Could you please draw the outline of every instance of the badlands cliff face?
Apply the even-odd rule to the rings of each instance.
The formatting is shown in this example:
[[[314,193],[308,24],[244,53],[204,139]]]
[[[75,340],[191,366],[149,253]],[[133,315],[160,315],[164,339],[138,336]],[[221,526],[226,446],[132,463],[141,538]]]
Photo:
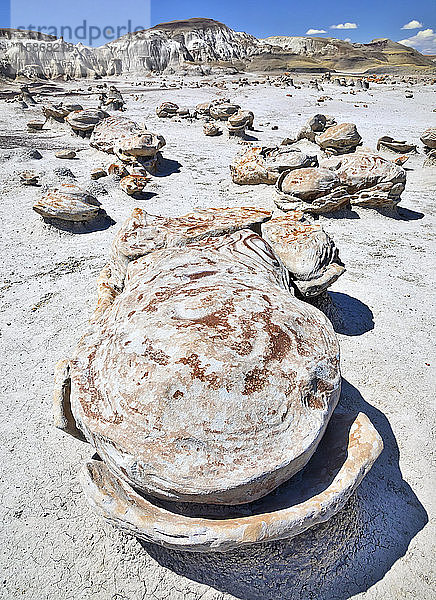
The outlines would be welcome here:
[[[19,74],[52,78],[61,75],[76,77],[109,76],[123,73],[142,74],[149,72],[161,72],[168,68],[178,69],[186,64],[198,64],[241,61],[254,54],[262,52],[265,45],[252,36],[245,33],[236,32],[219,22],[209,19],[192,19],[159,25],[147,30],[129,34],[98,48],[87,47],[80,43],[74,45],[48,35],[31,33],[6,30],[0,30],[0,39],[3,46],[1,70],[4,75],[13,76]]]
[[[321,65],[327,68],[337,70],[361,70],[396,67],[435,67],[430,57],[426,57],[414,49],[392,41],[388,39],[377,39],[367,44],[351,43],[333,38],[286,36],[273,36],[262,41],[285,52],[314,59]]]
[[[60,76],[74,78],[118,75],[127,73],[138,76],[151,72],[162,72],[168,69],[180,70],[188,68],[200,70],[206,65],[235,65],[246,70],[328,70],[364,70],[386,67],[434,67],[434,63],[415,50],[387,40],[376,40],[368,44],[353,44],[332,38],[290,37],[279,36],[260,40],[246,33],[234,31],[225,25],[211,19],[197,18],[161,24],[149,29],[129,34],[98,48],[87,47],[80,43],[75,45],[48,35],[35,32],[0,29],[0,75],[56,78]]]

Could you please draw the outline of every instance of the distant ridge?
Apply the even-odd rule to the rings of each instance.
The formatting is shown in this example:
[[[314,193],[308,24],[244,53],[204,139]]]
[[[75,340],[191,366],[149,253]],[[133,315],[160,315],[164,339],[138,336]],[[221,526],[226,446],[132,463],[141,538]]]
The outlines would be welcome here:
[[[416,50],[384,38],[375,40],[367,44],[349,43],[339,39],[295,36],[275,36],[260,40],[247,33],[234,31],[223,23],[203,16],[157,24],[149,29],[127,34],[118,39],[98,48],[87,47],[80,43],[75,45],[39,32],[5,29],[0,29],[0,39],[3,45],[0,63],[0,74],[9,77],[23,76],[30,78],[60,78],[100,77],[127,74],[139,76],[152,72],[156,73],[189,71],[200,74],[207,67],[230,67],[248,71],[289,71],[312,72],[329,71],[368,72],[436,69],[434,59],[421,54]],[[23,43],[27,40],[34,41],[30,48]]]

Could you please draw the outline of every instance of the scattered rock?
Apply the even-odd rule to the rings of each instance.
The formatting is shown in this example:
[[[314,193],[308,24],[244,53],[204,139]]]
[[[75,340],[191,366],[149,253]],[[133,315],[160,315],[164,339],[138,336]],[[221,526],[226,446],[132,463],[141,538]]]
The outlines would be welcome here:
[[[85,109],[71,112],[66,116],[65,120],[76,133],[90,136],[95,126],[99,124],[105,118],[109,117],[108,113],[99,109]]]
[[[298,294],[303,297],[314,297],[324,293],[344,272],[345,268],[340,260],[338,251],[333,241],[318,223],[314,223],[305,219],[303,213],[296,211],[289,215],[276,217],[262,225],[262,234],[290,275],[293,284]]]
[[[158,117],[163,118],[170,118],[176,115],[180,107],[176,104],[171,102],[164,102],[156,109],[156,113]]]
[[[42,130],[45,123],[44,121],[38,121],[34,120],[36,121],[29,121],[27,124],[27,128],[32,131],[41,130]]]
[[[62,184],[58,187],[52,189],[45,194],[33,207],[36,212],[45,218],[50,219],[58,219],[64,221],[84,222],[94,219],[100,212],[100,202],[95,198],[74,184]]]
[[[76,153],[75,151],[66,149],[67,150],[61,150],[57,152],[56,152],[55,156],[60,159],[72,159],[76,157]]]
[[[431,127],[426,130],[423,133],[420,137],[420,139],[424,145],[425,146],[429,149],[436,149],[436,127]]]
[[[103,177],[105,177],[109,174],[103,169],[94,169],[91,173],[91,179],[96,180],[97,180]]]
[[[383,207],[390,208],[395,206],[400,200],[400,196],[405,187],[406,179],[406,172],[402,166],[370,152],[358,152],[353,155],[343,157],[340,165],[336,171],[342,185],[346,186],[349,193],[351,205],[378,208]]]
[[[278,207],[283,210],[297,210],[314,214],[322,214],[337,210],[349,204],[350,198],[345,186],[342,185],[338,175],[333,171],[327,168],[302,168],[290,172],[286,171],[281,174],[277,182],[277,197],[275,201]]]
[[[125,117],[119,116],[112,116],[103,120],[94,127],[90,140],[90,145],[98,150],[109,153],[114,153],[114,144],[118,144],[121,140],[134,134],[141,134],[146,129],[143,127],[141,128],[137,123]]]
[[[213,103],[210,107],[209,112],[210,116],[216,120],[227,121],[230,116],[238,112],[241,107],[239,105],[228,103],[223,103],[217,104]]]
[[[25,171],[19,174],[19,176],[22,184],[25,185],[37,186],[39,182],[39,175],[34,172],[30,171]]]
[[[127,170],[125,165],[113,163],[108,167],[108,174],[117,177],[124,177],[128,175],[129,174]]]
[[[133,195],[142,192],[146,185],[149,180],[150,179],[144,176],[130,175],[126,175],[128,176],[123,177],[120,182],[120,186],[123,191],[129,195]]]
[[[436,165],[436,150],[434,149],[428,152],[425,160],[423,164],[424,167],[435,167]]]
[[[203,131],[206,136],[217,136],[222,134],[222,131],[215,124],[211,122],[206,122],[203,127]]]
[[[390,150],[394,152],[402,153],[415,152],[417,148],[416,145],[408,144],[404,141],[399,141],[389,136],[382,136],[377,143],[377,150],[384,149]]]

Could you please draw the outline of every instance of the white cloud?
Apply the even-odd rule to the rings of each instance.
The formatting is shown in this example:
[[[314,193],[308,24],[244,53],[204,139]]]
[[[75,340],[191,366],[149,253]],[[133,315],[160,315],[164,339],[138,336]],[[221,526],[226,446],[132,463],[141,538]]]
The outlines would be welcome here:
[[[330,28],[333,29],[357,29],[357,25],[356,23],[344,22],[346,23],[342,23],[335,25],[331,25]]]
[[[422,23],[417,20],[411,20],[411,21],[404,25],[401,29],[404,30],[414,29],[418,29],[423,27]]]
[[[416,35],[417,38],[422,39],[432,38],[435,34],[433,30],[429,28],[418,32]]]
[[[428,54],[436,54],[436,33],[431,29],[429,28],[424,30],[420,31],[415,35],[409,38],[405,39],[399,41],[399,43],[416,49],[423,53]]]
[[[345,38],[344,41],[350,43],[351,43],[351,38]]]
[[[316,29],[310,28],[306,31],[306,35],[324,34],[328,32],[327,31],[323,29]]]

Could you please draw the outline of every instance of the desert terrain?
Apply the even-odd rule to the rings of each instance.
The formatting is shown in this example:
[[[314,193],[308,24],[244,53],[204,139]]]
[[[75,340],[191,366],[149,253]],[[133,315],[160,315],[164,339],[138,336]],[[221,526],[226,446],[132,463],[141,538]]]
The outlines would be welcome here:
[[[435,85],[401,83],[371,84],[369,90],[351,90],[326,82],[321,93],[309,85],[310,76],[294,76],[299,88],[258,85],[239,86],[237,75],[184,78],[175,76],[141,78],[125,76],[94,81],[80,80],[30,86],[39,103],[26,109],[4,100],[17,84],[4,84],[0,110],[1,258],[1,351],[3,358],[0,447],[1,547],[0,552],[1,598],[35,600],[170,600],[291,599],[343,600],[430,599],[434,597],[434,481],[431,476],[434,453],[434,252],[436,168],[423,166],[425,156],[419,136],[427,127],[436,126]],[[205,137],[201,120],[159,119],[154,109],[166,100],[188,107],[220,97],[228,98],[255,113],[254,129],[247,144],[274,145],[293,135],[313,115],[320,112],[357,125],[365,146],[374,149],[381,134],[416,144],[419,150],[406,161],[407,183],[396,215],[386,215],[371,209],[355,209],[342,216],[319,216],[319,221],[335,241],[347,270],[329,292],[339,317],[335,326],[340,341],[343,384],[340,405],[346,410],[366,412],[384,439],[384,451],[345,509],[334,518],[289,541],[255,545],[238,553],[200,554],[173,551],[137,541],[102,522],[87,504],[76,476],[82,463],[93,455],[92,448],[55,429],[52,424],[52,389],[55,362],[70,354],[94,309],[97,276],[106,262],[114,234],[136,206],[162,216],[182,215],[197,207],[252,206],[274,209],[274,185],[240,186],[232,183],[228,166],[245,142],[227,136]],[[125,115],[166,138],[163,168],[149,183],[141,200],[127,196],[111,175],[92,182],[90,172],[113,162],[111,157],[90,147],[89,140],[76,137],[66,124],[49,121],[40,132],[28,133],[26,122],[41,117],[42,103],[58,101],[81,103],[85,108],[98,106],[99,83],[115,84],[126,99]],[[44,222],[31,208],[45,190],[62,182],[75,182],[95,195],[111,219],[97,227],[65,231]],[[27,169],[39,173],[40,187],[22,185],[18,175]],[[71,148],[78,154],[71,161],[55,158],[56,151]],[[308,141],[297,146],[314,150]],[[322,95],[329,97],[321,105],[316,101]],[[406,90],[413,90],[413,98],[406,98]],[[250,74],[249,81],[261,78]],[[42,158],[33,158],[36,149]]]

